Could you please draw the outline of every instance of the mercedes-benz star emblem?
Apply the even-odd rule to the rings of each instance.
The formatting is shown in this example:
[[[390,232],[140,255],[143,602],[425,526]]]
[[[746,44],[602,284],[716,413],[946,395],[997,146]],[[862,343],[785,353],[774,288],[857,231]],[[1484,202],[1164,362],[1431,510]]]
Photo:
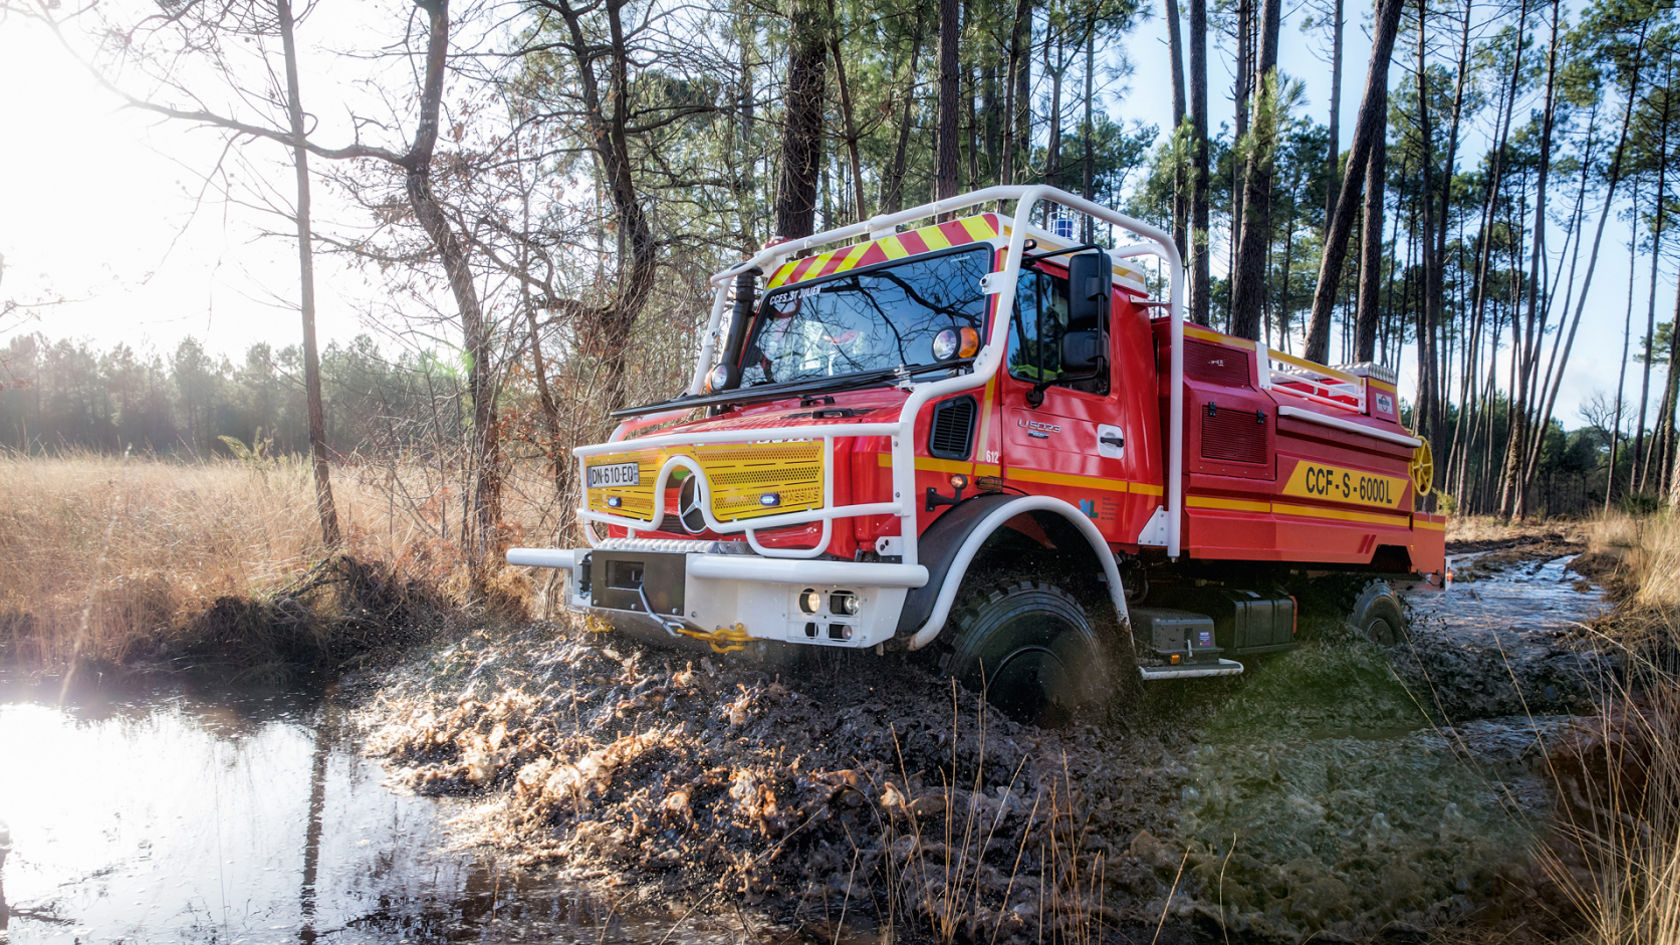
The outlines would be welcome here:
[[[678,500],[678,516],[683,527],[689,534],[700,534],[707,530],[703,505],[703,496],[700,488],[697,474],[691,473],[680,485]]]

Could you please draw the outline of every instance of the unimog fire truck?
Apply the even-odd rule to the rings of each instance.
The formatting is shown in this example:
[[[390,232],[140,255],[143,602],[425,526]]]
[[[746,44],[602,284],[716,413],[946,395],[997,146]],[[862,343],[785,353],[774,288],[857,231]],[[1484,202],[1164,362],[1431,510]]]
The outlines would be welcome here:
[[[675,400],[627,409],[609,442],[577,448],[587,548],[510,550],[509,563],[566,570],[569,604],[623,630],[704,641],[725,652],[762,641],[852,648],[931,650],[940,667],[1017,714],[1040,717],[1098,703],[1134,674],[1149,680],[1241,673],[1241,657],[1287,649],[1295,643],[1297,592],[1313,579],[1342,581],[1350,626],[1384,643],[1406,632],[1393,585],[1444,588],[1444,517],[1419,510],[1432,476],[1429,447],[1402,426],[1395,374],[1376,365],[1324,366],[1185,321],[1183,263],[1166,232],[1063,191],[1041,187],[994,187],[776,245],[711,278],[716,296],[689,388]],[[1111,249],[1073,237],[1074,213],[1122,239]]]

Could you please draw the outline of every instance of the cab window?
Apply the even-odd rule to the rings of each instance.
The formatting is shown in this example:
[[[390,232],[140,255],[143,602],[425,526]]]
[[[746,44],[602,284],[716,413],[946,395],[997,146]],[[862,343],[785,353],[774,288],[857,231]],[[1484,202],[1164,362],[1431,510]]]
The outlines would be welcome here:
[[[1060,339],[1066,330],[1068,307],[1068,285],[1066,280],[1033,270],[1021,272],[1018,282],[1008,350],[1008,363],[1011,376],[1031,382],[1043,379],[1054,381],[1060,374]]]
[[[1011,377],[1030,383],[1060,384],[1062,376],[1062,339],[1069,329],[1069,287],[1067,278],[1035,270],[1023,270],[1019,277],[1007,352],[1007,364]],[[1107,393],[1107,378],[1086,378],[1068,382],[1068,386],[1088,392]]]

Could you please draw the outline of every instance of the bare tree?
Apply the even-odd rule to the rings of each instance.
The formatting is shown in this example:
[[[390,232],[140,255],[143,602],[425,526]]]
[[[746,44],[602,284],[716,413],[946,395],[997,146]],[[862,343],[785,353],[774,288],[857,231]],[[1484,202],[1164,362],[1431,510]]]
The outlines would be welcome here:
[[[300,279],[300,306],[309,436],[318,510],[324,545],[333,549],[340,543],[340,531],[330,480],[315,321],[316,308],[311,223],[311,198],[307,143],[299,79],[291,0],[273,0],[283,49],[287,111],[297,195],[294,211],[297,226]]]

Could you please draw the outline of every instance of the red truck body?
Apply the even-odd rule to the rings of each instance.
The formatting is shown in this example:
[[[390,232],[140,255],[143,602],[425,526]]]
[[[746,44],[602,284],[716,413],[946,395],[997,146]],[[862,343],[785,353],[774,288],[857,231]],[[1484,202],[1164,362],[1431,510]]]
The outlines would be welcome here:
[[[718,277],[714,313],[689,391],[678,400],[633,411],[608,443],[578,449],[588,549],[514,549],[509,561],[572,571],[571,604],[612,620],[734,648],[754,639],[864,647],[891,642],[919,648],[939,637],[978,561],[1014,560],[1031,570],[1032,549],[1057,550],[1058,567],[1081,568],[1126,623],[1128,572],[1201,582],[1225,564],[1243,573],[1367,572],[1434,588],[1446,585],[1443,516],[1421,511],[1429,479],[1428,449],[1403,426],[1395,377],[1378,366],[1321,366],[1182,320],[1182,267],[1165,233],[1048,188],[996,188],[767,250]],[[1021,219],[1043,202],[1074,209],[1144,240],[1107,251],[993,212],[903,229],[936,213],[989,200],[1014,200]],[[1079,298],[1092,265],[1109,270],[1106,300]],[[1162,262],[1153,273],[1134,260],[1151,255]]]

